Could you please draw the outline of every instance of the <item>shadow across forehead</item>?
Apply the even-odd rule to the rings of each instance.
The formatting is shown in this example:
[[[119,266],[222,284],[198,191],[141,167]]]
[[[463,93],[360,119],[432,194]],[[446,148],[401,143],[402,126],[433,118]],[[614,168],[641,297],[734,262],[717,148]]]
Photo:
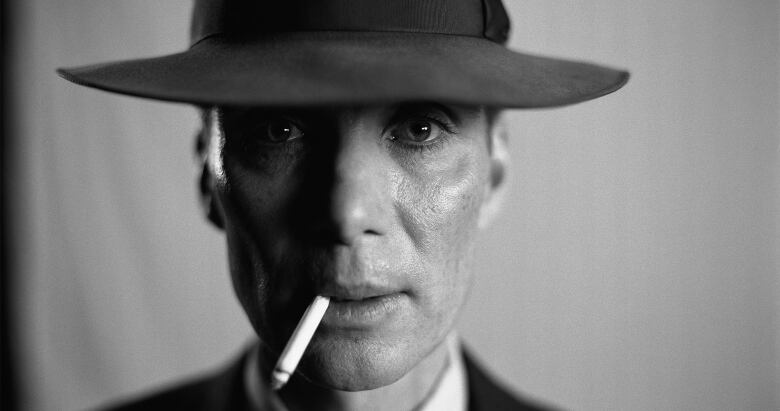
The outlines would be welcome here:
[[[258,107],[236,106],[220,106],[213,108],[218,111],[218,118],[223,124],[232,123],[250,122],[256,119],[261,119],[276,116],[289,116],[304,119],[309,119],[321,123],[325,123],[340,118],[356,118],[370,113],[382,117],[390,118],[398,114],[406,114],[410,115],[432,111],[440,111],[454,121],[459,122],[467,117],[476,116],[483,112],[490,118],[490,113],[498,111],[482,106],[469,106],[446,104],[435,102],[422,101],[420,102],[403,102],[394,104],[382,105],[330,106],[322,107]]]

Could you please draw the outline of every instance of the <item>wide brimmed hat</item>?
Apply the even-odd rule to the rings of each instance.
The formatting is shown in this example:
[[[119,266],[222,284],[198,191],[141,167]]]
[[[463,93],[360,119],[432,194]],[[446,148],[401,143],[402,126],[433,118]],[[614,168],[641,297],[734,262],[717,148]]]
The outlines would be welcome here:
[[[184,52],[159,57],[106,63],[58,70],[60,75],[75,83],[117,93],[161,100],[207,105],[298,106],[374,104],[404,101],[430,101],[512,108],[552,107],[571,104],[603,96],[620,88],[628,79],[628,72],[593,64],[515,52],[505,47],[509,31],[509,19],[500,0],[195,0],[190,47]]]

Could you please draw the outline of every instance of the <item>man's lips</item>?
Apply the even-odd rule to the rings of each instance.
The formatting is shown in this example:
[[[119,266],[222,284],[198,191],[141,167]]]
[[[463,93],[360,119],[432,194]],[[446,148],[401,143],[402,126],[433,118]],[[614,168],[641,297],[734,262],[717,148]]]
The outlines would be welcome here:
[[[382,294],[371,293],[371,294],[330,295],[331,302],[323,320],[323,325],[327,328],[360,329],[367,329],[378,328],[387,325],[405,309],[410,302],[409,297],[405,292],[386,292]]]
[[[317,294],[328,297],[333,301],[346,302],[367,300],[377,298],[402,292],[402,290],[396,287],[370,284],[371,283],[342,285],[337,283],[333,283],[322,286]]]

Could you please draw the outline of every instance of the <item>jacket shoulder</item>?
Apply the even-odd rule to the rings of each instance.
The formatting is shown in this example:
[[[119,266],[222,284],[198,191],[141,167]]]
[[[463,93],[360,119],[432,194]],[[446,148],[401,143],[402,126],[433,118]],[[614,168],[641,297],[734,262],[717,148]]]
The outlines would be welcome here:
[[[149,394],[143,397],[127,400],[121,403],[110,406],[103,410],[110,411],[160,410],[182,409],[195,410],[208,409],[206,405],[208,397],[207,392],[212,384],[210,380],[202,379],[203,380],[192,381]]]
[[[463,354],[468,381],[469,401],[468,411],[551,411],[555,409],[516,395],[495,381],[493,377],[489,375],[467,350],[464,349]]]
[[[243,369],[246,353],[224,369],[213,374],[191,379],[185,382],[170,386],[148,394],[128,399],[101,409],[108,411],[149,411],[180,409],[193,410],[243,410],[248,408],[243,385]]]

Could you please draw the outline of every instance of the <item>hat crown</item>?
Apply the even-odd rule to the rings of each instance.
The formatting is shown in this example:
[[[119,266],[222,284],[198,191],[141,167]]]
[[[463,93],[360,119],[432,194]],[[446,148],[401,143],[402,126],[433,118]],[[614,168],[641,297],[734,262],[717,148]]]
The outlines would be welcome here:
[[[510,25],[508,17],[501,0],[195,0],[191,30],[191,44],[193,45],[207,37],[218,35],[243,36],[261,35],[277,32],[302,31],[384,31],[441,34],[480,37],[502,44],[507,41]]]

